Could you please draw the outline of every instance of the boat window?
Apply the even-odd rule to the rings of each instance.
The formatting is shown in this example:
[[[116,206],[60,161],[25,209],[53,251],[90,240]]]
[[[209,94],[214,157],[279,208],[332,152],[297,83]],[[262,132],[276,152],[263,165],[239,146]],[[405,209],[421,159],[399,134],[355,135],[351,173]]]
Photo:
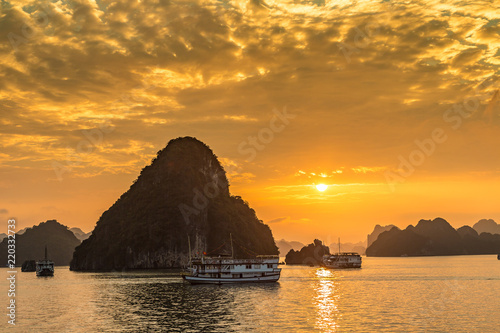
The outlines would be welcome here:
[[[251,264],[247,264],[246,267],[247,269],[251,269],[252,267],[252,265]]]

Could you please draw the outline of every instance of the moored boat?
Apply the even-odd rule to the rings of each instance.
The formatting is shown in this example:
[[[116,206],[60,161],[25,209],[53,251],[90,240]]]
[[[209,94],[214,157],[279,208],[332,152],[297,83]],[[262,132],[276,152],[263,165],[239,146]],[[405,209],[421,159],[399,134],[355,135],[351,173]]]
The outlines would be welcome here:
[[[54,262],[48,259],[47,254],[47,247],[45,247],[45,258],[36,262],[36,275],[39,276],[53,276],[54,274]]]
[[[345,252],[343,253],[339,253],[331,255],[323,255],[323,265],[328,268],[361,268],[362,261],[361,256],[357,253],[353,253]]]
[[[183,274],[182,278],[192,284],[219,284],[242,283],[251,283],[276,282],[280,279],[281,268],[278,268],[279,260],[279,255],[257,255],[253,258],[244,258],[240,259],[234,258],[233,241],[230,234],[231,244],[231,256],[216,256],[218,257],[203,256],[199,258],[190,258],[190,262],[187,273]],[[191,255],[191,248],[189,239],[188,237],[189,249]]]
[[[340,239],[339,237],[339,249],[338,253],[334,254],[327,254],[323,256],[322,263],[324,267],[331,268],[361,268],[362,261],[361,257],[358,253],[352,252],[340,252]]]
[[[193,258],[191,262],[191,267],[188,268],[188,274],[183,275],[183,279],[193,284],[207,284],[251,283],[272,282],[276,282],[280,279],[281,268],[278,268],[279,258],[277,255],[265,255],[250,259],[239,259],[219,257],[209,257]]]

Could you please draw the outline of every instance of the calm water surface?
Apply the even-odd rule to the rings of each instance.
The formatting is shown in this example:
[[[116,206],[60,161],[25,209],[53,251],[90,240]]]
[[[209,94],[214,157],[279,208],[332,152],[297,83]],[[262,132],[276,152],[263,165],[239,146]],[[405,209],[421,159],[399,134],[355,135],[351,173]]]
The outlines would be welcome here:
[[[274,332],[400,332],[500,332],[500,263],[495,256],[457,256],[451,257],[407,258],[363,258],[363,268],[356,270],[334,270],[297,266],[283,266],[280,283],[224,286],[202,285],[193,286],[183,283],[175,271],[148,271],[121,273],[77,273],[69,271],[68,267],[57,267],[53,278],[37,278],[34,273],[18,273],[16,298],[17,310],[16,328],[7,325],[7,270],[1,268],[4,311],[0,331],[39,332],[155,332],[235,332],[239,331]]]

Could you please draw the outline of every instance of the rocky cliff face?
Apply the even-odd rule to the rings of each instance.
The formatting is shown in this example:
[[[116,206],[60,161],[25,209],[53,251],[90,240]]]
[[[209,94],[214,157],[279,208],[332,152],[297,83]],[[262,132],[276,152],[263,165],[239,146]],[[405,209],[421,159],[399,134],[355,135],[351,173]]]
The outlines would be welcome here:
[[[132,185],[100,218],[91,236],[76,248],[70,269],[75,270],[115,270],[149,268],[167,268],[180,267],[187,264],[189,256],[188,237],[191,241],[192,255],[204,253],[213,254],[228,253],[230,249],[230,233],[233,237],[235,254],[239,257],[246,257],[256,254],[278,254],[271,230],[256,217],[255,211],[239,197],[230,195],[228,182],[225,172],[213,152],[203,143],[194,138],[186,137],[171,140],[165,149],[160,151],[150,165],[143,169],[139,177]]]
[[[397,228],[397,227],[393,225],[389,225],[383,226],[377,224],[374,228],[373,232],[367,236],[367,247],[368,247],[375,241],[376,241],[379,235],[384,232],[387,231],[391,230],[393,228]]]

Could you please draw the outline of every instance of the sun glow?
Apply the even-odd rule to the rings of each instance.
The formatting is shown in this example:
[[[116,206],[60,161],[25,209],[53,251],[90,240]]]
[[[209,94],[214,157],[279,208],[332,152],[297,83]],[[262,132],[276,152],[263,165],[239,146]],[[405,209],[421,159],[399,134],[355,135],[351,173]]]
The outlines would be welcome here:
[[[317,186],[316,184],[316,189],[321,192],[325,191],[328,187],[328,185],[322,184],[318,184]]]

